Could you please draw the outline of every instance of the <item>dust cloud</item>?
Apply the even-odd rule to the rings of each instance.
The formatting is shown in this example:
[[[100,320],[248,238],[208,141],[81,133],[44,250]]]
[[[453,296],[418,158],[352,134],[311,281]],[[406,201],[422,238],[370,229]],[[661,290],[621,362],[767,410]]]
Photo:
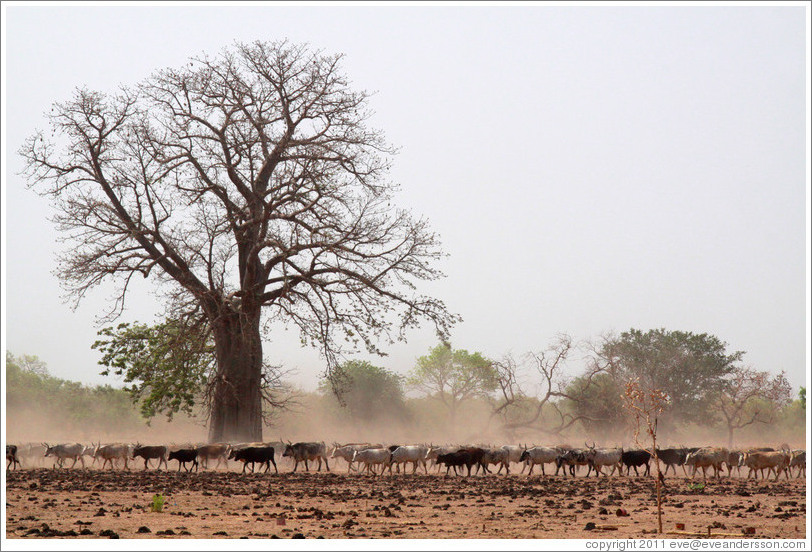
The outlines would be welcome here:
[[[559,433],[520,428],[506,429],[485,402],[473,401],[464,405],[452,417],[441,403],[427,399],[408,400],[409,409],[397,413],[379,412],[362,419],[351,417],[329,397],[307,392],[291,409],[275,414],[263,430],[264,441],[323,441],[327,444],[367,442],[384,444],[487,445],[519,444],[524,445],[565,445],[580,447],[587,443],[608,447],[621,446],[627,449],[638,448],[630,427],[622,427],[613,432],[593,433],[575,425]],[[180,414],[171,421],[156,417],[148,424],[138,413],[134,406],[124,414],[81,418],[75,413],[59,412],[48,405],[28,404],[23,408],[6,410],[7,442],[12,444],[75,442],[86,444],[120,442],[175,445],[205,443],[208,437],[205,416],[191,417]],[[804,448],[806,426],[803,420],[780,420],[770,425],[756,424],[735,431],[732,447],[742,449],[754,446]],[[728,446],[727,428],[684,425],[673,431],[661,431],[658,435],[658,446]],[[641,433],[640,442],[647,446],[646,436]],[[551,427],[543,421],[536,426]]]

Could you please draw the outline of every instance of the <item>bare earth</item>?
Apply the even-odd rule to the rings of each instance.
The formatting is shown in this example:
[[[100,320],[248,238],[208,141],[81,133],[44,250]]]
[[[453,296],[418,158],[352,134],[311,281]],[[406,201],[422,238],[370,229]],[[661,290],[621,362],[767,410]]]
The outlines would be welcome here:
[[[82,538],[198,538],[409,538],[606,538],[655,537],[656,511],[653,479],[641,477],[573,478],[517,475],[456,476],[411,474],[390,476],[348,475],[345,467],[331,473],[242,474],[234,471],[125,471],[26,469],[7,472],[7,538],[77,537]],[[758,481],[735,477],[709,481],[704,491],[690,491],[686,478],[669,476],[664,494],[664,531],[676,531],[677,522],[686,525],[675,537],[709,534],[716,537],[803,538],[806,524],[805,479]],[[149,510],[154,494],[161,493],[167,498],[161,514]],[[756,533],[743,535],[750,526]],[[585,530],[590,521],[597,528]],[[618,509],[629,513],[618,517]]]

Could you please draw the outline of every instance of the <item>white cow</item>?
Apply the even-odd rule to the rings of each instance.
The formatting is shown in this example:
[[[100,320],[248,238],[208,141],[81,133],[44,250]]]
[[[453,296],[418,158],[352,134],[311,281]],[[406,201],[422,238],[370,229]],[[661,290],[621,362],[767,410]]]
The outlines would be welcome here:
[[[399,466],[406,463],[412,463],[413,467],[412,474],[416,473],[418,465],[422,465],[427,475],[427,467],[426,456],[430,447],[423,445],[411,445],[409,446],[400,446],[392,452],[391,462],[389,466],[390,475],[392,472],[392,464]]]
[[[356,451],[364,450],[370,448],[384,448],[382,444],[362,443],[350,443],[345,445],[341,445],[337,443],[333,443],[333,447],[330,456],[332,458],[343,458],[348,464],[348,473],[356,468],[353,467],[353,457]]]
[[[618,448],[612,449],[596,449],[593,442],[593,446],[587,448],[587,457],[590,467],[596,471],[596,474],[604,475],[602,471],[603,467],[611,468],[611,474],[607,475],[614,475],[616,471],[620,472],[622,468],[621,460],[622,456],[622,450]]]
[[[517,445],[503,445],[501,448],[505,453],[503,462],[497,473],[501,473],[503,467],[508,475],[509,472],[510,463],[521,463],[520,459],[525,449],[524,447]],[[519,473],[524,473],[524,471],[527,467],[527,463],[522,463],[522,471]]]
[[[377,448],[375,449],[366,449],[354,452],[353,461],[364,465],[364,469],[359,471],[365,471],[370,472],[374,475],[377,475],[373,466],[382,466],[381,474],[385,468],[391,465],[392,452],[386,448]]]
[[[44,457],[53,457],[57,458],[54,468],[58,465],[61,469],[63,466],[64,460],[69,458],[74,460],[71,468],[74,467],[77,461],[81,461],[83,469],[86,467],[83,456],[84,446],[78,443],[66,444],[60,444],[51,446],[46,443],[42,443],[46,450],[45,449]]]
[[[129,470],[128,462],[132,455],[133,449],[136,448],[132,445],[119,443],[109,444],[97,447],[94,453],[94,457],[103,461],[100,469],[104,469],[108,461],[112,470],[114,468],[114,460],[123,460],[124,466],[125,469]]]
[[[548,447],[541,447],[537,446],[525,450],[520,457],[520,461],[523,462],[527,461],[530,467],[528,475],[531,475],[535,465],[541,464],[542,474],[546,475],[544,468],[544,464],[549,463],[556,463],[558,457],[560,453],[556,448]]]
[[[508,456],[508,452],[502,448],[486,448],[482,458],[482,464],[486,467],[492,465],[500,465],[498,473],[509,463]],[[477,464],[477,468],[479,468],[479,464]]]

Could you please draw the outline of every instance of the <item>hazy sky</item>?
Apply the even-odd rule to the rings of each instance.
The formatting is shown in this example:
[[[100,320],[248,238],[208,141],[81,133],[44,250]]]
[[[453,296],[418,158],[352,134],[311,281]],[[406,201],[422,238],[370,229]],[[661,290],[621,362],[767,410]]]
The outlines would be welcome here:
[[[54,255],[64,247],[49,220],[49,203],[24,186],[17,148],[37,128],[46,128],[43,115],[54,101],[66,100],[77,85],[111,92],[118,84],[134,84],[159,68],[182,65],[192,55],[215,52],[238,41],[290,39],[332,53],[345,52],[344,69],[356,88],[378,91],[370,103],[376,114],[373,121],[400,150],[392,175],[403,187],[397,202],[430,219],[450,257],[441,264],[448,278],[424,287],[465,319],[452,334],[452,345],[494,356],[543,349],[559,331],[581,341],[605,332],[657,328],[714,333],[758,369],[785,371],[796,389],[806,379],[809,184],[806,179],[806,7],[622,6],[260,6],[5,6],[3,207],[5,347],[16,354],[39,354],[55,376],[88,382],[116,382],[98,375],[95,316],[102,313],[111,289],[98,289],[74,312],[62,302]],[[297,333],[276,332],[265,346],[266,359],[298,370],[295,381],[312,389],[324,364],[315,351],[300,349]],[[375,362],[403,374],[436,342],[428,326]],[[159,309],[146,282],[133,293],[123,320],[151,321]]]

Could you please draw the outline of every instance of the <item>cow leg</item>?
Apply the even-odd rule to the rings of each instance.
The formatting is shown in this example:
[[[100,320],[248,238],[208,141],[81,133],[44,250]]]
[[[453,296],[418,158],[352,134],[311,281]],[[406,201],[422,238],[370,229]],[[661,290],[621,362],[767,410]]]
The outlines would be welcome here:
[[[271,463],[273,463],[275,471],[275,473],[279,474],[278,473],[278,469],[275,461],[273,457],[270,460]]]
[[[307,471],[309,472],[308,458],[307,460],[305,457],[304,462],[305,466]]]

